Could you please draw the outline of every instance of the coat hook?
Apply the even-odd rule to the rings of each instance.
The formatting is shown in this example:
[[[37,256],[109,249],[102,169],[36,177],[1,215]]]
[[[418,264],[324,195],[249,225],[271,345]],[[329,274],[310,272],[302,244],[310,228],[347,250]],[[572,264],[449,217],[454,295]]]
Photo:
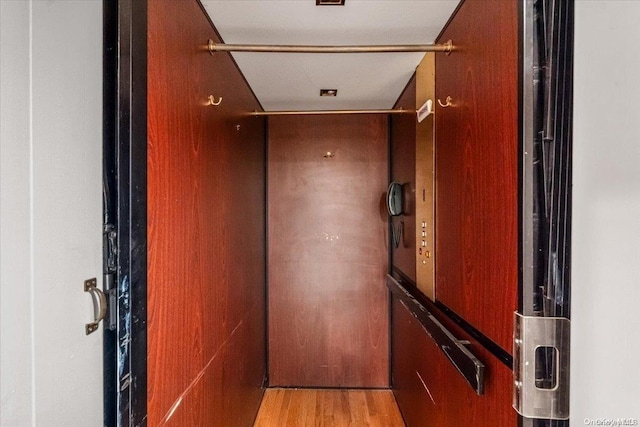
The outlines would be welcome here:
[[[216,103],[215,98],[213,95],[209,95],[208,99],[209,101],[210,102],[206,105],[211,105],[216,106],[220,105],[223,100],[221,96],[217,102]]]
[[[444,100],[444,104],[438,98],[438,104],[443,108],[451,107],[453,104],[451,101],[451,97],[449,96],[446,97],[448,98]]]
[[[444,108],[452,106],[452,98],[449,96],[448,95],[446,99],[444,105],[439,98],[438,101],[438,102],[440,106]]]

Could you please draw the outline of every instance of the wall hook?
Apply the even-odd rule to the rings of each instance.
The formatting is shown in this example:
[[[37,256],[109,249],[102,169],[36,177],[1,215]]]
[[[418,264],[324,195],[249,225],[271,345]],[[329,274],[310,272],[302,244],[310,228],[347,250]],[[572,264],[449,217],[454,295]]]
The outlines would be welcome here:
[[[221,104],[223,99],[221,96],[218,101],[215,101],[215,97],[213,95],[209,95],[208,99],[209,101],[207,105],[217,106]]]
[[[438,103],[441,107],[446,108],[452,106],[452,98],[449,96],[446,97],[444,105],[440,99],[438,99]]]

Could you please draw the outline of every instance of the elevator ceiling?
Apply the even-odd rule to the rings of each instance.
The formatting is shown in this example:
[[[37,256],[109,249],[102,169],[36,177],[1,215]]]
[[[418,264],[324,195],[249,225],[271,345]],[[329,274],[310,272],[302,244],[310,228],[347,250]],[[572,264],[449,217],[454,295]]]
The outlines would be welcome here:
[[[316,6],[315,0],[202,0],[203,5],[226,43],[233,44],[343,45],[388,45],[433,43],[460,0],[346,0],[345,6]],[[234,52],[233,56],[265,110],[387,109],[391,108],[422,58],[424,53],[345,53],[335,54]],[[337,89],[337,97],[320,96],[321,89]]]

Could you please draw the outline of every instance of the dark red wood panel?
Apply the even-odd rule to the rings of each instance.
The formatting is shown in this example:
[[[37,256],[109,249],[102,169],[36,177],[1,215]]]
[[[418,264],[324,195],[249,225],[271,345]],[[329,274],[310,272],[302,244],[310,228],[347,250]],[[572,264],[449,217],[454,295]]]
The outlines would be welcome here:
[[[417,320],[412,317],[408,310],[401,305],[397,298],[393,297],[392,314],[392,362],[393,390],[407,427],[418,427],[441,426],[443,411],[434,401],[430,395],[433,384],[439,384],[445,380],[434,362],[440,359],[437,355],[438,348],[429,343],[429,337],[421,330]],[[425,386],[427,382],[429,386],[429,392]]]
[[[262,390],[256,380],[264,374],[264,365],[259,363],[251,364],[238,355],[245,353],[252,354],[264,351],[264,329],[248,317],[240,323],[197,378],[181,397],[181,403],[176,409],[165,414],[165,419],[159,424],[168,427],[199,426],[252,426],[262,397]],[[260,306],[253,309],[260,310]]]
[[[518,13],[517,3],[498,0],[465,0],[439,40],[452,39],[456,48],[452,55],[436,55],[436,97],[443,101],[450,95],[453,106],[436,109],[436,298],[507,351],[511,352],[513,313],[517,307],[518,269]]]
[[[148,425],[220,425],[206,420],[235,419],[235,425],[250,426],[258,408],[265,369],[264,321],[265,317],[265,240],[264,235],[265,147],[264,120],[243,115],[260,107],[228,54],[211,55],[202,49],[209,38],[216,39],[216,34],[196,0],[149,0],[148,7],[148,313]],[[224,98],[220,107],[205,106],[209,95]]]
[[[399,300],[393,297],[393,357],[392,361],[394,393],[406,423],[408,427],[456,427],[463,426],[486,427],[513,427],[517,425],[517,416],[511,405],[512,376],[510,369],[499,361],[475,340],[442,316],[438,316],[440,320],[456,338],[470,340],[470,351],[485,364],[485,388],[483,396],[478,396],[441,350],[425,331],[419,322]]]
[[[416,234],[415,229],[416,223],[415,212],[416,182],[416,119],[414,114],[395,114],[391,116],[390,148],[391,164],[391,180],[402,183],[404,200],[402,216],[392,217],[394,227],[402,227],[402,237],[397,248],[392,247],[392,259],[393,267],[401,272],[415,283],[416,279]],[[414,74],[394,107],[414,111],[416,103],[416,78]]]
[[[387,183],[388,153],[387,117],[380,115],[355,116],[312,116],[274,117],[269,119],[268,177],[269,299],[269,377],[271,386],[382,387],[388,385],[388,301],[385,278],[388,265],[387,216],[383,201]],[[334,157],[324,157],[330,151]]]

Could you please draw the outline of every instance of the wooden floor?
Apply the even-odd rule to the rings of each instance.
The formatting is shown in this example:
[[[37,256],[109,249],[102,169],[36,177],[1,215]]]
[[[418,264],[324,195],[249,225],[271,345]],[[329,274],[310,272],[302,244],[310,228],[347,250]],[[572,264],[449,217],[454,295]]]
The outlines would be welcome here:
[[[271,388],[266,390],[254,427],[339,427],[346,426],[401,427],[405,426],[392,392],[387,390],[313,389],[291,389]]]

